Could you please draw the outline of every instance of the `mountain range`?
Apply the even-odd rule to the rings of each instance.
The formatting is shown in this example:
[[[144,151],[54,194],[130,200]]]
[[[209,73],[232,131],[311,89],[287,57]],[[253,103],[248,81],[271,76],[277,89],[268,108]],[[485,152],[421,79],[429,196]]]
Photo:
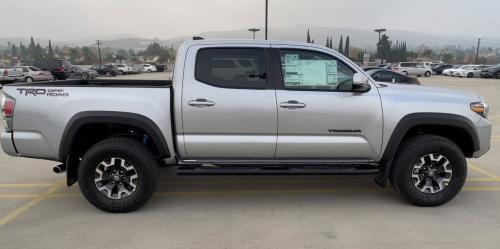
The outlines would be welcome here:
[[[183,41],[192,39],[192,36],[200,36],[209,39],[252,39],[252,33],[245,29],[239,30],[217,31],[209,31],[189,36],[181,36],[167,39],[155,38],[144,38],[130,34],[121,34],[89,37],[84,39],[61,41],[52,40],[52,44],[62,46],[66,45],[71,46],[95,46],[95,41],[98,39],[103,41],[103,46],[113,49],[139,49],[144,48],[152,42],[157,42],[163,45],[178,47]],[[345,40],[345,36],[350,36],[350,40],[351,46],[371,50],[375,49],[375,45],[378,39],[378,34],[371,29],[332,27],[318,27],[295,26],[291,27],[274,27],[269,29],[269,38],[275,40],[305,41],[308,28],[312,38],[318,44],[325,44],[327,37],[333,37],[334,48],[339,43],[341,34]],[[464,48],[468,48],[477,46],[477,37],[465,34],[463,35],[454,35],[434,34],[421,32],[398,30],[388,30],[386,33],[392,41],[406,41],[409,49],[415,48],[423,44],[434,49],[452,46]],[[6,47],[8,42],[29,44],[29,33],[27,37],[0,37],[0,47]],[[488,36],[483,36],[481,43],[481,47],[487,47],[500,48],[500,37]],[[47,46],[49,38],[34,38],[43,46]],[[263,39],[264,31],[261,29],[256,35],[256,39]]]

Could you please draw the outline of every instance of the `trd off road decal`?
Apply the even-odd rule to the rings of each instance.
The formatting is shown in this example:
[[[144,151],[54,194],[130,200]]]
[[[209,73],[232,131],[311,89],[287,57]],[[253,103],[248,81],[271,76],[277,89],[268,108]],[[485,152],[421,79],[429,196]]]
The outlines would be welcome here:
[[[17,88],[17,89],[21,95],[30,96],[28,95],[36,96],[40,96],[59,97],[65,97],[69,96],[69,93],[64,92],[64,89],[53,89],[35,88]]]

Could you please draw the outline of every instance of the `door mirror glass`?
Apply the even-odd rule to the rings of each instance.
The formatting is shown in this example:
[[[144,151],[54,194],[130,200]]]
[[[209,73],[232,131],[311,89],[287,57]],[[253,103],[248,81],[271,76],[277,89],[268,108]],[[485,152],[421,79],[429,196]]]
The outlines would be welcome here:
[[[361,73],[355,73],[353,76],[353,89],[351,89],[355,92],[368,92],[371,88],[368,77]]]

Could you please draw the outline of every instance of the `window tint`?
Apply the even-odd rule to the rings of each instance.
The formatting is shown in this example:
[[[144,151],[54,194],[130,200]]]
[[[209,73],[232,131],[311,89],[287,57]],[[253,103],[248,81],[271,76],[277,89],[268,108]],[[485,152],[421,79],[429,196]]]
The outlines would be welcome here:
[[[28,67],[33,71],[40,71],[40,69],[36,67]]]
[[[380,71],[374,74],[372,77],[373,78],[377,81],[384,82],[393,82],[394,76],[392,72],[383,70],[384,71]]]
[[[265,49],[244,49],[222,48],[215,48],[213,49],[203,49],[198,52],[196,61],[195,76],[197,80],[208,84],[222,87],[235,88],[265,89],[267,85],[266,74],[267,68]]]
[[[280,51],[281,56],[282,72],[284,88],[289,89],[318,90],[347,91],[352,90],[352,87],[354,71],[347,66],[342,62],[331,56],[318,52],[298,50],[285,50]]]

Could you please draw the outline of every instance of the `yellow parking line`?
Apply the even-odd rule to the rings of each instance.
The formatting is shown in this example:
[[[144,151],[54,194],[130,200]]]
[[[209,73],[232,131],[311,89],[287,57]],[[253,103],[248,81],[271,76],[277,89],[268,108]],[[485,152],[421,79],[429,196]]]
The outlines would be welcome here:
[[[462,190],[467,191],[500,191],[500,187],[466,187]]]
[[[43,193],[34,197],[31,201],[16,209],[10,213],[6,216],[0,219],[0,226],[2,226],[6,224],[22,214],[29,209],[48,197],[51,194],[55,192],[65,184],[65,180],[55,184]]]
[[[467,182],[500,182],[500,178],[469,178],[468,177]]]
[[[494,174],[489,172],[485,170],[480,168],[474,164],[472,163],[468,163],[468,166],[472,169],[483,174],[488,176],[492,178],[500,178]]]
[[[53,185],[53,183],[24,183],[20,184],[15,183],[11,184],[0,184],[0,188],[29,188],[44,187],[48,187]]]
[[[0,199],[28,199],[36,197],[38,195],[30,194],[2,194],[1,196],[0,194]]]

